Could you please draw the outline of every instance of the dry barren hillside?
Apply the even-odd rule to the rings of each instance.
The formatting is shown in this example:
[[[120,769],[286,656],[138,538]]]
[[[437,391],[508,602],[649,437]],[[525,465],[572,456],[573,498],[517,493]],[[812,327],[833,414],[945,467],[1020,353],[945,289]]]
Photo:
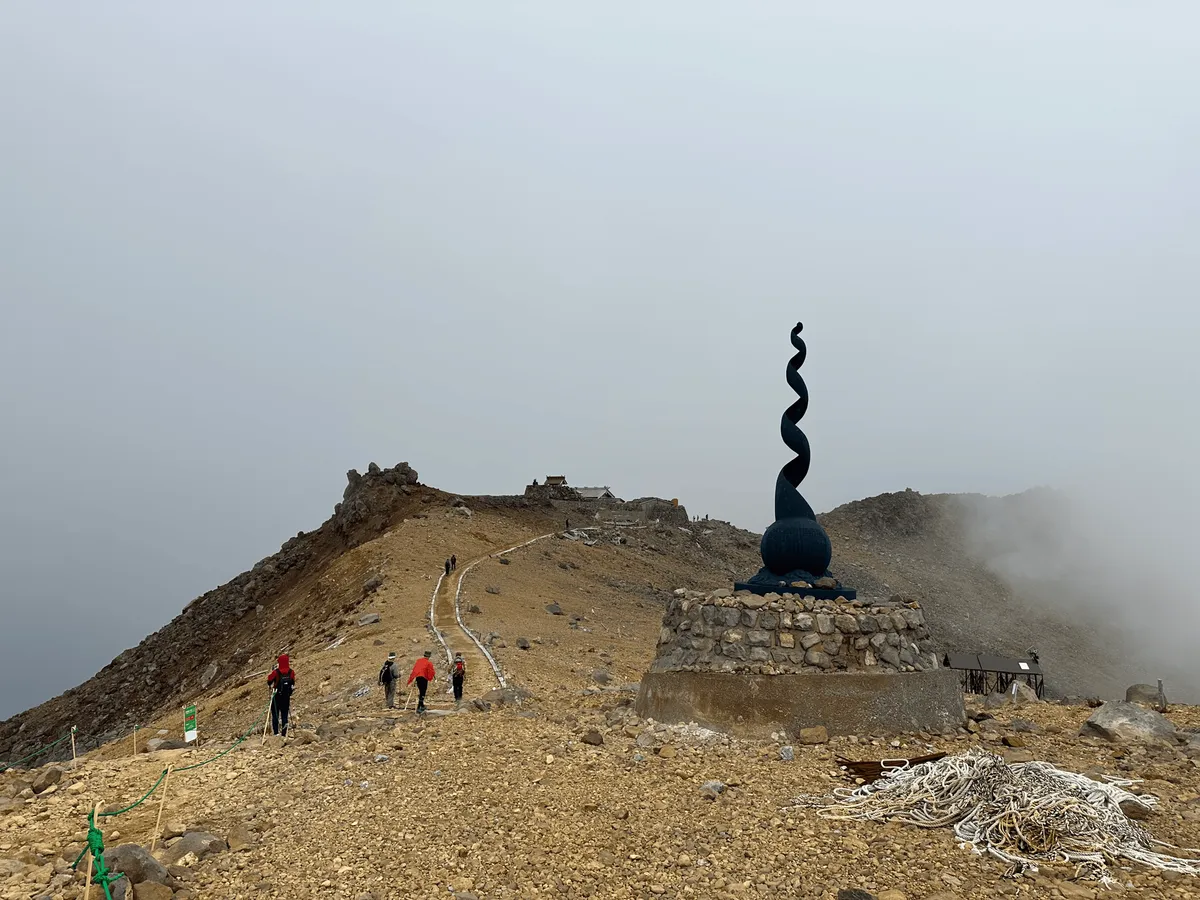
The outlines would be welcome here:
[[[465,562],[560,529],[570,516],[591,529],[577,541],[559,536],[480,564],[463,583],[463,615],[520,683],[569,691],[601,664],[610,665],[612,677],[634,682],[652,659],[663,603],[674,588],[712,589],[756,571],[758,536],[716,520],[691,523],[683,510],[618,526],[601,524],[582,507],[511,497],[459,498],[422,485],[407,463],[350,475],[343,500],[322,527],[286,541],[279,553],[190,603],[174,621],[118,657],[84,685],[0,724],[0,756],[17,757],[77,725],[84,748],[107,742],[195,700],[213,703],[264,673],[277,653],[287,651],[301,664],[340,640],[342,650],[378,640],[405,651],[428,642],[422,624],[442,562],[452,552]],[[1022,499],[929,495],[906,491],[847,504],[821,516],[835,544],[834,570],[867,597],[901,594],[922,600],[935,639],[943,648],[1015,655],[1036,647],[1047,670],[1049,688],[1057,695],[1118,695],[1129,682],[1162,675],[1133,654],[1110,652],[1118,643],[1097,618],[1065,613],[1027,584],[1018,595],[984,561],[993,548],[972,525],[991,504],[1019,517]],[[516,648],[516,638],[568,649],[551,660]],[[362,658],[355,677],[369,681],[376,654]],[[360,616],[381,612],[382,625],[358,626]],[[170,658],[167,675],[158,670]],[[555,604],[562,615],[545,612]]]

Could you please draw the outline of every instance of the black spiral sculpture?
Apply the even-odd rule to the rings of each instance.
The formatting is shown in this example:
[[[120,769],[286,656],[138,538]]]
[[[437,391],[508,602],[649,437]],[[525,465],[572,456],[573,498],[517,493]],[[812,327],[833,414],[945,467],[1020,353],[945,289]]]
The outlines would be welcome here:
[[[786,379],[798,398],[783,413],[780,424],[781,438],[796,456],[784,466],[777,477],[775,495],[775,521],[764,534],[759,548],[765,567],[747,582],[735,586],[761,593],[784,590],[795,584],[807,584],[806,593],[836,595],[852,599],[855,593],[832,581],[828,568],[833,553],[829,537],[816,518],[814,511],[797,489],[809,471],[811,459],[809,441],[798,424],[807,411],[809,397],[806,384],[799,370],[806,360],[807,348],[801,336],[802,323],[797,323],[789,335],[796,352],[787,363]],[[821,589],[814,584],[817,580],[824,580]]]

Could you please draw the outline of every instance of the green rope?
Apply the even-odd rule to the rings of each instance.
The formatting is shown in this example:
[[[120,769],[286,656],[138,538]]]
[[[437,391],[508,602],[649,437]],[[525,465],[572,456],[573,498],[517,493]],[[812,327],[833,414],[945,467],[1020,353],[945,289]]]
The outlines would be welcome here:
[[[68,731],[63,737],[17,761],[9,763],[0,763],[0,772],[18,766],[47,752],[70,738],[72,732]]]
[[[164,769],[159,778],[151,789],[141,798],[132,804],[116,811],[100,813],[101,817],[111,817],[123,814],[139,806],[151,797],[166,777],[168,770]]]
[[[111,883],[125,876],[121,873],[112,874],[107,867],[104,857],[103,835],[95,822],[94,811],[88,813],[88,823],[87,844],[71,868],[76,869],[86,853],[91,852],[95,865],[95,870],[92,881],[102,887],[106,900],[113,900],[110,888]]]

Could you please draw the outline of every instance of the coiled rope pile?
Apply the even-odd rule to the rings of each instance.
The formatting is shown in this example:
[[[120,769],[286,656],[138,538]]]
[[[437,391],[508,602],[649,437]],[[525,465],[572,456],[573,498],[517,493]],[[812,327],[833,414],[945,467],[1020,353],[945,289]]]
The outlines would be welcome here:
[[[1037,870],[1037,863],[1064,862],[1076,864],[1078,877],[1113,883],[1108,867],[1121,859],[1187,875],[1200,875],[1200,860],[1155,851],[1155,846],[1194,855],[1199,850],[1184,850],[1154,839],[1146,829],[1128,818],[1121,808],[1122,803],[1153,809],[1158,800],[1148,795],[1137,795],[1125,790],[1137,782],[1116,780],[1101,782],[1039,762],[1007,764],[996,754],[975,750],[910,767],[889,768],[882,779],[854,790],[840,788],[827,797],[801,796],[788,806],[816,808],[821,817],[836,820],[898,821],[926,828],[952,826],[964,849],[992,855],[1008,864],[1007,876]]]

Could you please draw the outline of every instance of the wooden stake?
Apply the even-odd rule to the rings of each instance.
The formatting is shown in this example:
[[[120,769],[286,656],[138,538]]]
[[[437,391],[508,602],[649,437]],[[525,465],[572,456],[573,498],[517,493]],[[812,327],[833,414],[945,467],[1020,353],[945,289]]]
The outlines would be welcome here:
[[[133,741],[133,757],[136,758],[137,752],[137,746],[136,737],[139,726],[135,725],[133,729],[132,739]]]
[[[76,740],[75,736],[77,728],[73,725],[71,729],[72,764],[72,770],[74,771],[77,767]]]
[[[153,855],[160,832],[162,820],[170,777],[173,769],[169,765],[164,781],[162,795],[160,799],[160,807],[158,813],[150,850]]]
[[[92,881],[92,877],[94,858],[89,851],[88,858],[89,856],[85,887],[84,900],[89,900]],[[99,801],[94,808],[92,821],[98,824],[100,810],[102,805]]]

